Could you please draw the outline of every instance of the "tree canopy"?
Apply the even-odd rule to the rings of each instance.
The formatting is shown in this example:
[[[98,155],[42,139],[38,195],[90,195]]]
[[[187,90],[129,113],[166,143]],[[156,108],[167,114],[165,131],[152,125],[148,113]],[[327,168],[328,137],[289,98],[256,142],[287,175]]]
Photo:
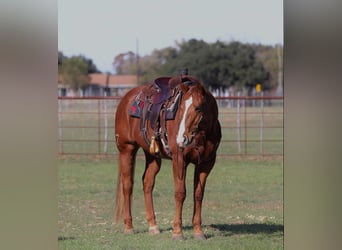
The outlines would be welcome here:
[[[92,73],[96,73],[100,72],[95,65],[91,59],[89,59],[82,55],[77,56],[73,56],[69,58],[65,56],[62,52],[58,52],[58,72],[62,75],[63,83],[69,85],[73,90],[77,90],[85,85],[89,82],[88,74]]]
[[[131,51],[121,53],[115,56],[113,60],[113,68],[117,75],[130,74],[138,75],[139,83],[144,83],[149,82],[158,77],[163,76],[167,76],[178,75],[182,69],[188,68],[190,74],[197,76],[205,84],[207,88],[214,90],[220,90],[233,89],[234,91],[245,90],[250,92],[255,88],[256,84],[260,84],[265,91],[276,87],[281,84],[282,58],[283,49],[279,45],[273,46],[268,46],[257,44],[247,44],[235,41],[227,43],[221,41],[217,41],[213,43],[208,43],[202,40],[192,39],[186,41],[176,42],[174,47],[168,47],[152,51],[151,54],[140,57]],[[62,52],[58,52],[58,71],[63,79],[63,83],[69,84],[75,91],[88,83],[88,74],[100,72],[92,60],[81,55],[69,57],[65,56]]]
[[[251,91],[259,82],[265,90],[276,86],[277,82],[276,74],[278,69],[276,52],[275,47],[269,46],[246,44],[235,42],[226,43],[219,41],[212,43],[208,43],[202,40],[192,39],[189,40],[176,43],[176,47],[169,47],[154,51],[149,55],[139,58],[139,66],[137,63],[137,56],[132,52],[124,53],[115,57],[113,64],[118,74],[139,74],[141,83],[147,82],[161,75],[172,75],[179,74],[180,70],[187,68],[190,70],[190,74],[195,75],[201,79],[206,84],[208,88],[221,90],[229,88],[233,88],[237,90],[245,89]]]

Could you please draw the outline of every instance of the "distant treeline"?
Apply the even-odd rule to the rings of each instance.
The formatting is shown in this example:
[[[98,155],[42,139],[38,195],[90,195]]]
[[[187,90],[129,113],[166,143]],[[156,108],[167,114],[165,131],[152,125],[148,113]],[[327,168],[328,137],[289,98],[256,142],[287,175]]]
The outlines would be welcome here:
[[[169,47],[154,50],[151,54],[139,57],[136,53],[129,51],[115,56],[113,62],[113,68],[116,74],[134,74],[139,76],[139,83],[146,83],[159,76],[169,76],[179,74],[182,69],[188,68],[190,74],[199,77],[208,88],[214,90],[222,90],[233,89],[234,91],[245,90],[250,93],[258,83],[261,84],[263,90],[269,90],[278,86],[278,84],[282,84],[282,75],[283,48],[281,45],[269,46],[258,44],[247,44],[235,41],[227,43],[228,42],[217,41],[213,43],[208,43],[202,40],[191,39],[187,41],[177,42],[174,47]],[[65,57],[62,52],[59,52],[59,71],[63,76],[73,74],[78,70],[83,74],[97,72],[99,72],[91,60],[81,56],[69,58]],[[83,60],[83,66],[75,67],[75,64],[81,64]],[[77,77],[75,77],[70,81],[77,81]],[[73,59],[72,63],[69,62]]]

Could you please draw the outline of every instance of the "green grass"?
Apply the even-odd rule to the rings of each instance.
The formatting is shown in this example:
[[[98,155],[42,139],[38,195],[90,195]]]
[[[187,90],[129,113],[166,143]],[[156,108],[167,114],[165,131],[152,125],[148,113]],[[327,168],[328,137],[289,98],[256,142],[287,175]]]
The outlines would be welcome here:
[[[187,177],[187,198],[184,205],[183,214],[183,221],[185,241],[177,242],[171,240],[172,221],[174,213],[172,169],[169,161],[164,160],[162,169],[157,177],[154,196],[156,215],[161,231],[160,235],[150,236],[147,231],[141,179],[144,164],[143,160],[137,160],[133,198],[133,218],[136,234],[132,235],[123,235],[123,223],[116,225],[112,224],[117,168],[116,160],[99,161],[73,160],[60,160],[59,167],[58,233],[58,239],[59,249],[210,249],[283,249],[283,172],[282,161],[274,159],[262,160],[249,160],[219,159],[208,179],[203,205],[202,219],[204,231],[209,238],[205,241],[197,241],[193,239],[191,222],[193,205],[192,194],[193,165],[188,166]]]

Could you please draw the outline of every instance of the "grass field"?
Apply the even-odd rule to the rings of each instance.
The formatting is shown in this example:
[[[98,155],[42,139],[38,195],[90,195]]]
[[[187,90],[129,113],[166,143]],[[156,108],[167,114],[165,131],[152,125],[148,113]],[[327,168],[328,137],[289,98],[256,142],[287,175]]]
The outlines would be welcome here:
[[[58,239],[59,249],[283,249],[283,167],[282,160],[276,159],[244,159],[219,159],[208,179],[203,205],[202,221],[205,232],[208,238],[205,242],[193,240],[191,220],[193,207],[192,194],[193,165],[188,166],[187,183],[187,198],[185,202],[183,213],[183,221],[185,241],[177,242],[171,240],[172,221],[174,213],[172,169],[169,161],[163,161],[163,166],[157,177],[154,195],[156,215],[161,231],[160,235],[150,236],[147,231],[141,179],[144,164],[143,160],[137,160],[133,198],[133,221],[136,231],[135,235],[123,235],[123,223],[116,225],[112,224],[117,168],[116,160],[60,160],[59,165],[58,233]]]

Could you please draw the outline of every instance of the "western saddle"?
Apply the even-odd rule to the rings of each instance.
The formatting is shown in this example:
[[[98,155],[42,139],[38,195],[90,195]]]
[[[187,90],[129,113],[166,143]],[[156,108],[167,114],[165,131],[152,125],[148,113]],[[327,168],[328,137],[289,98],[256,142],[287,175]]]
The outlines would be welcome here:
[[[169,77],[160,77],[156,79],[150,84],[146,85],[137,95],[134,100],[130,110],[130,116],[135,117],[140,119],[140,130],[147,145],[149,145],[149,152],[159,157],[161,153],[168,157],[171,157],[171,153],[169,149],[167,132],[166,127],[166,121],[175,119],[175,116],[179,106],[183,94],[183,90],[178,83],[182,82],[186,85],[188,79],[181,76],[180,78],[176,77],[173,78]],[[151,136],[148,132],[148,126],[153,130],[153,134]]]

